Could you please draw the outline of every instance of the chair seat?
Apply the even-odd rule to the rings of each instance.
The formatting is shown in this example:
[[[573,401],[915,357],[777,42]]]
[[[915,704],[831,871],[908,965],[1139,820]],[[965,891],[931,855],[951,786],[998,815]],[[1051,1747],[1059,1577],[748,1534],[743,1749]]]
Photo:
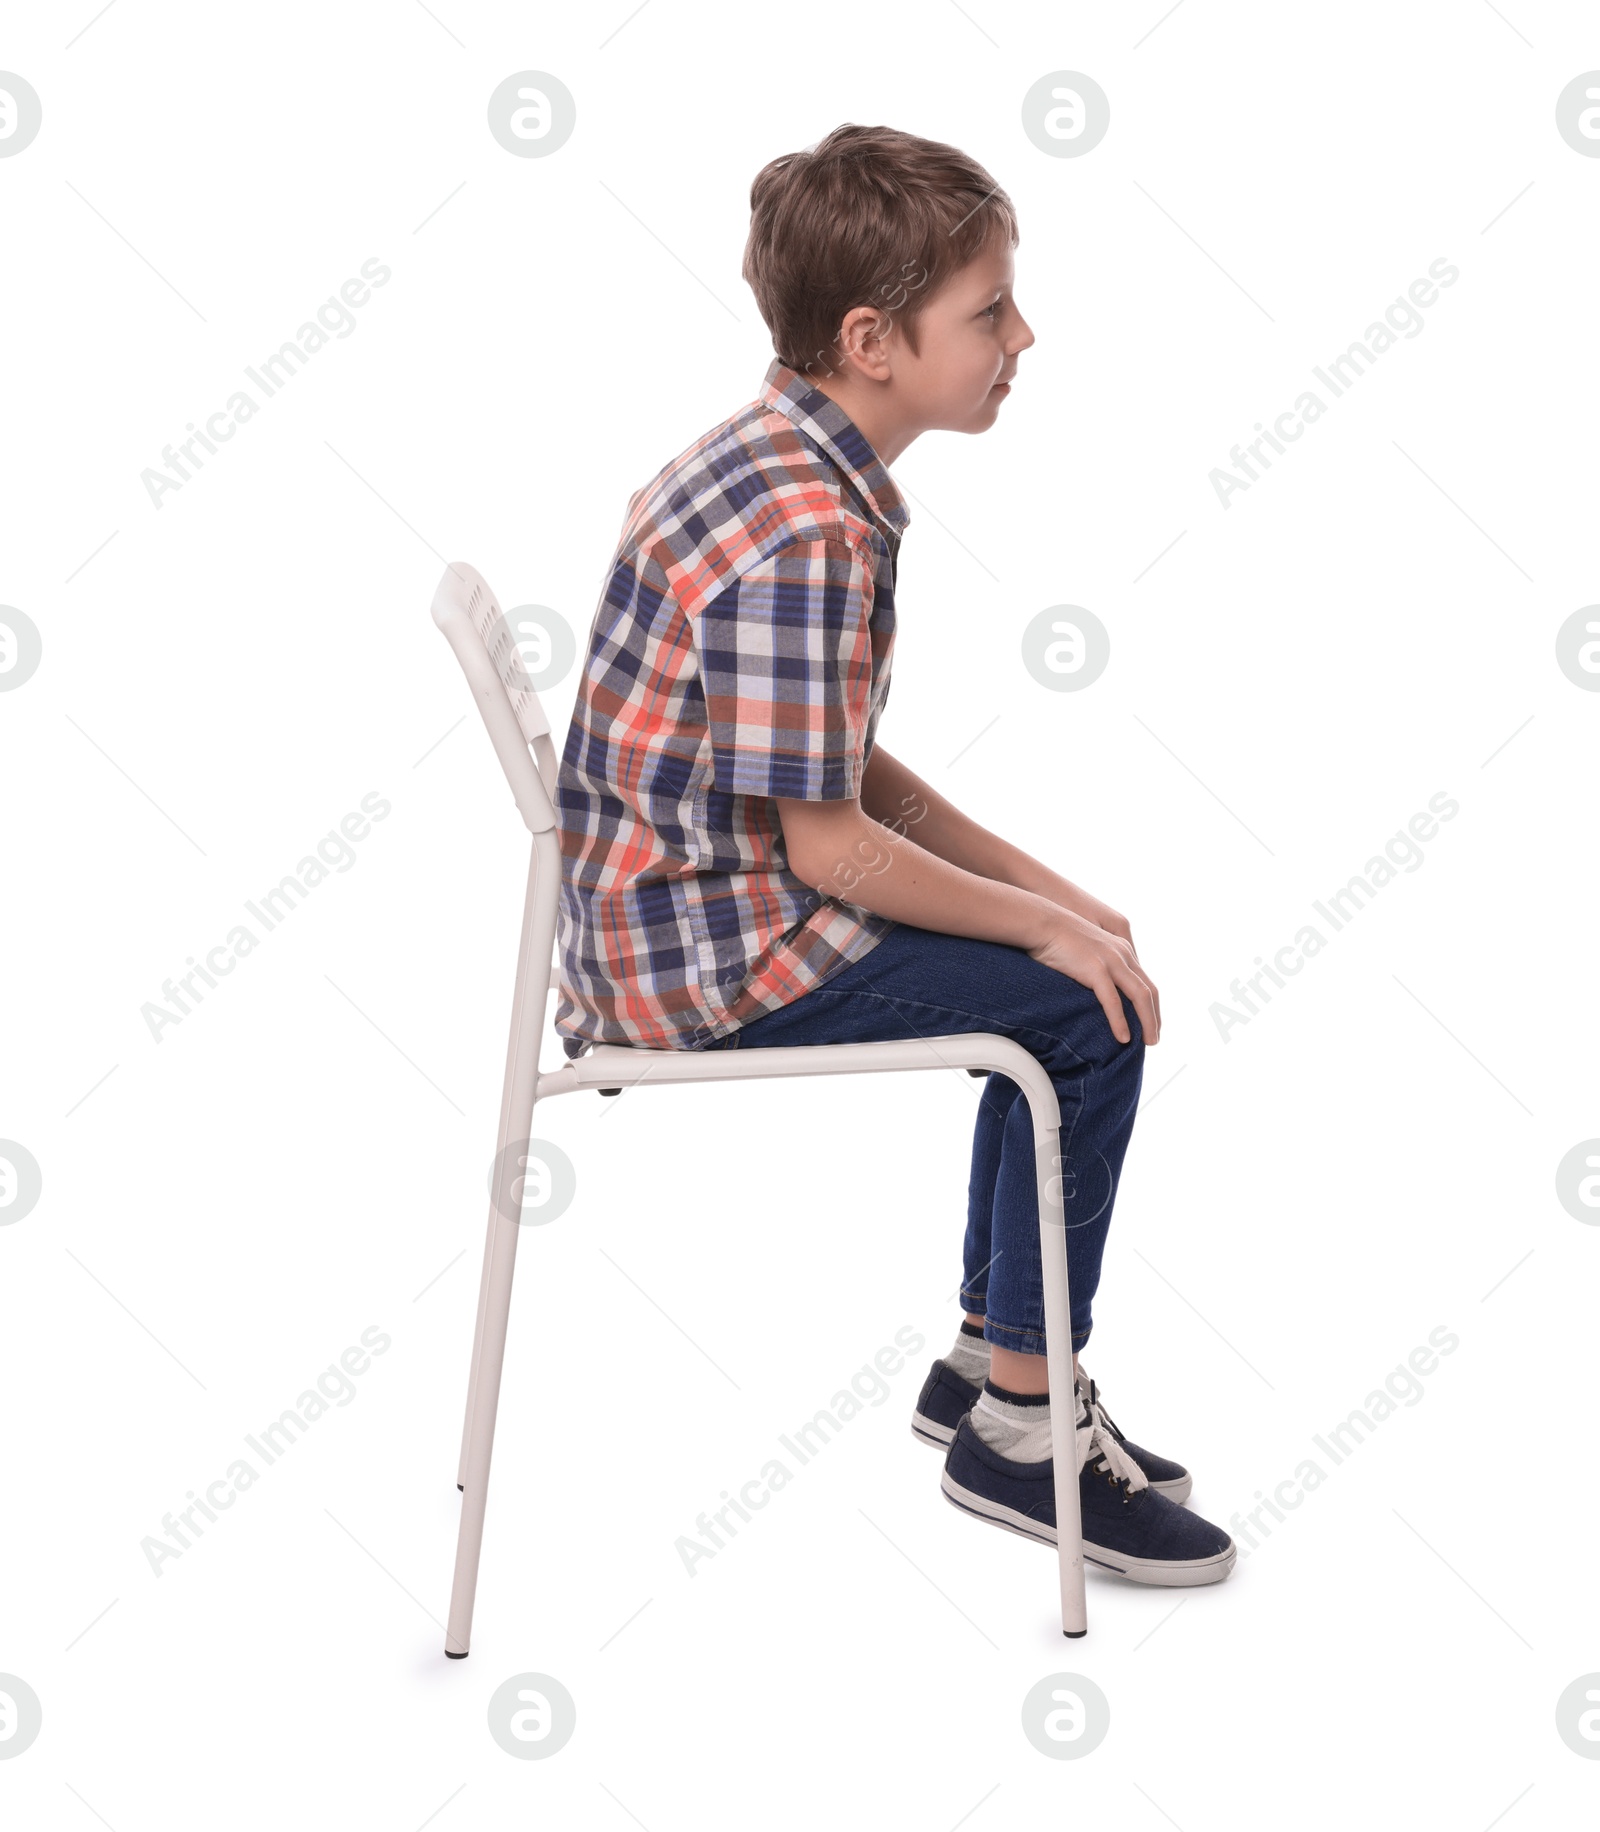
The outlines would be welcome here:
[[[997,1071],[1054,1099],[1049,1080],[1036,1059],[1016,1041],[993,1033],[961,1032],[887,1041],[786,1045],[750,1050],[663,1049],[631,1044],[596,1044],[584,1055],[568,1059],[560,1069],[539,1077],[539,1098],[562,1092],[596,1089],[609,1094],[639,1083],[700,1082],[799,1076],[943,1069],[981,1076]]]

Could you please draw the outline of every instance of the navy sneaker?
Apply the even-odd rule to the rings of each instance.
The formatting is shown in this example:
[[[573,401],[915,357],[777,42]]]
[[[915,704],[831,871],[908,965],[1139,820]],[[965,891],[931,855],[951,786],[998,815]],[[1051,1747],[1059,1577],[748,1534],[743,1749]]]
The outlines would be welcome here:
[[[956,1435],[959,1426],[981,1391],[939,1359],[934,1361],[917,1400],[912,1423],[913,1432],[925,1442],[946,1450]],[[1138,1465],[1150,1486],[1176,1504],[1186,1501],[1192,1490],[1192,1476],[1182,1465],[1152,1453],[1127,1440],[1107,1416],[1099,1401],[1097,1384],[1083,1376],[1080,1365],[1078,1392],[1096,1414],[1096,1422],[1109,1432]]]
[[[1236,1562],[1236,1545],[1228,1534],[1156,1490],[1109,1431],[1080,1414],[1079,1433],[1091,1435],[1078,1480],[1085,1561],[1139,1583],[1166,1586],[1195,1586],[1225,1580]],[[948,1501],[973,1516],[1052,1546],[1057,1543],[1053,1459],[1023,1463],[1003,1457],[982,1440],[968,1416],[962,1419],[947,1452],[940,1485]]]
[[[1148,1451],[1129,1440],[1107,1415],[1100,1401],[1097,1384],[1083,1372],[1080,1365],[1076,1389],[1097,1424],[1110,1434],[1144,1474],[1150,1486],[1176,1504],[1186,1502],[1192,1490],[1192,1476],[1181,1464]]]
[[[917,1400],[912,1422],[912,1430],[919,1438],[944,1451],[955,1436],[958,1426],[978,1397],[980,1389],[955,1372],[943,1359],[935,1359]]]

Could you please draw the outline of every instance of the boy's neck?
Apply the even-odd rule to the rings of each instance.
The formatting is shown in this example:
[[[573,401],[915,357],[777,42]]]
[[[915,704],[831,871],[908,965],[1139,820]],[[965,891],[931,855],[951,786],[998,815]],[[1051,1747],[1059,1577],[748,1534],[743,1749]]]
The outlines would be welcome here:
[[[839,372],[828,378],[815,380],[813,385],[844,411],[871,446],[875,454],[886,467],[891,465],[925,428],[909,422],[901,408],[889,400],[887,386],[876,384]]]

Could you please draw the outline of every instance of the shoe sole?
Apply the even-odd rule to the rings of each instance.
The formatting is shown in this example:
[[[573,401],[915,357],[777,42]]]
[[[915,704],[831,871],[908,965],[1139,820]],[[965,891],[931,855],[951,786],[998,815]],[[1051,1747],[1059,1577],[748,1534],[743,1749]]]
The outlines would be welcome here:
[[[941,1425],[918,1412],[913,1418],[911,1429],[920,1440],[941,1451],[947,1451],[955,1436],[955,1430]],[[1192,1476],[1187,1473],[1182,1477],[1163,1482],[1151,1481],[1149,1486],[1176,1504],[1185,1504],[1192,1493]]]
[[[1201,1560],[1148,1560],[1100,1547],[1084,1540],[1082,1550],[1086,1562],[1136,1582],[1163,1587],[1191,1587],[1219,1582],[1227,1577],[1236,1562],[1237,1548],[1232,1540],[1224,1551]],[[954,1506],[975,1517],[1053,1548],[1058,1545],[1055,1530],[1010,1508],[964,1489],[945,1472],[941,1479],[941,1491]]]

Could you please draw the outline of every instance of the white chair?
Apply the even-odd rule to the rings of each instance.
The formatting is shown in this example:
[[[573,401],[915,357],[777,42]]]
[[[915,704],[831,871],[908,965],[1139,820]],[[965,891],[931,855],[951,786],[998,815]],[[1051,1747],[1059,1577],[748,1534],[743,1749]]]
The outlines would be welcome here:
[[[473,566],[449,564],[432,599],[432,614],[464,671],[532,842],[511,1018],[508,1050],[458,1478],[463,1503],[445,1649],[449,1658],[465,1658],[469,1646],[521,1210],[523,1155],[506,1147],[529,1140],[535,1103],[581,1089],[613,1094],[624,1086],[956,1068],[1005,1074],[1021,1088],[1029,1103],[1035,1139],[1063,1633],[1081,1637],[1087,1626],[1077,1471],[1076,1404],[1070,1348],[1070,1306],[1059,1157],[1059,1106],[1050,1077],[1035,1058],[1014,1041],[991,1033],[958,1033],[910,1040],[718,1051],[599,1045],[551,1072],[540,1072],[539,1053],[552,974],[562,862],[554,805],[558,760],[546,717],[494,595]]]

